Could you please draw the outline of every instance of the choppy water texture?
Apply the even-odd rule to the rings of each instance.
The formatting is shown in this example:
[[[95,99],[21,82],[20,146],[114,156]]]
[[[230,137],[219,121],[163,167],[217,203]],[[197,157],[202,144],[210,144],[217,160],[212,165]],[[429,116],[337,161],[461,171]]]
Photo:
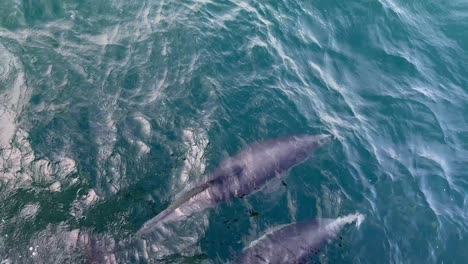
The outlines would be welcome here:
[[[468,72],[468,2],[460,0],[446,1],[362,0],[353,1],[239,0],[123,1],[2,0],[0,8],[0,262],[9,263],[60,263],[76,261],[84,256],[72,250],[79,232],[122,240],[134,233],[142,224],[165,208],[178,192],[202,179],[226,157],[234,154],[252,142],[300,133],[318,134],[329,131],[339,138],[315,157],[292,170],[283,185],[274,186],[263,192],[189,219],[159,250],[166,262],[227,262],[270,227],[320,217],[333,218],[355,212],[366,214],[366,220],[359,229],[347,228],[338,241],[310,261],[324,263],[468,263],[468,225],[468,94],[466,77]],[[150,253],[156,250],[153,241],[138,241],[126,256],[139,255],[142,262],[161,257]]]

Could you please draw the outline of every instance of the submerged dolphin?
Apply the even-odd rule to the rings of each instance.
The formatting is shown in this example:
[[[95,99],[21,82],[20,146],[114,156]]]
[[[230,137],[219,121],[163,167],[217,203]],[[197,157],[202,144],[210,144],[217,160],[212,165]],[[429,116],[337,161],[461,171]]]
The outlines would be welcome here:
[[[279,227],[267,233],[257,240],[251,243],[251,245],[245,249],[239,259],[237,259],[237,263],[242,264],[246,263],[253,264],[268,263],[272,264],[289,263],[308,263],[313,255],[317,253],[337,236],[343,227],[347,224],[355,222],[358,227],[365,218],[362,214],[353,214],[335,219],[321,219],[317,220],[300,222]]]
[[[331,141],[334,137],[331,135],[302,135],[261,142],[249,146],[244,150],[235,156],[227,159],[214,171],[207,181],[199,184],[184,194],[166,209],[152,219],[146,222],[141,229],[137,232],[137,236],[144,236],[149,234],[165,223],[181,220],[194,213],[203,211],[209,208],[213,208],[221,202],[228,201],[236,197],[241,198],[254,192],[261,188],[269,181],[276,177],[280,177],[285,172],[306,160],[318,148]]]

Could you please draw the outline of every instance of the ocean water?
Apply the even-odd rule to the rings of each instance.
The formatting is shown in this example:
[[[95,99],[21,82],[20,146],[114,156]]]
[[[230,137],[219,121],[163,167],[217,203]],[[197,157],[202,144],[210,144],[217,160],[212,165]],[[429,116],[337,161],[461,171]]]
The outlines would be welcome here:
[[[338,138],[312,158],[290,171],[283,184],[273,184],[261,192],[190,218],[164,242],[139,241],[117,256],[119,263],[226,263],[241,253],[242,249],[271,227],[314,218],[333,218],[357,212],[367,215],[360,228],[346,227],[341,237],[311,259],[311,263],[468,263],[468,2],[461,0],[442,1],[364,0],[348,1],[326,0],[217,0],[140,1],[132,0],[89,1],[49,0],[1,0],[0,6],[0,263],[80,263],[87,255],[74,249],[78,234],[88,234],[119,243],[136,232],[143,224],[168,206],[177,194],[205,177],[222,161],[253,142],[295,134],[333,133]]]

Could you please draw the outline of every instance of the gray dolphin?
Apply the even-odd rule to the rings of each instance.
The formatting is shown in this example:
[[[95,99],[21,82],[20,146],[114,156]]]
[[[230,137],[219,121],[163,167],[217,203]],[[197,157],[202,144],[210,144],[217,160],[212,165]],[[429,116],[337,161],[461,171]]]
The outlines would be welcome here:
[[[152,219],[146,222],[143,226],[136,234],[139,237],[147,235],[161,227],[165,227],[163,224],[184,219],[194,213],[203,211],[210,208],[214,208],[218,203],[229,201],[234,198],[241,198],[258,190],[275,177],[281,177],[286,171],[308,159],[315,150],[334,139],[333,135],[301,135],[261,142],[251,145],[235,156],[227,159],[212,173],[208,180],[199,184],[184,194],[166,209]]]
[[[248,263],[253,264],[267,263],[271,264],[294,263],[308,263],[313,255],[317,253],[337,236],[343,227],[348,224],[355,222],[358,227],[365,218],[363,215],[357,213],[334,219],[323,219],[300,222],[282,226],[272,229],[260,238],[252,242],[250,246],[246,248],[236,262],[240,264]]]

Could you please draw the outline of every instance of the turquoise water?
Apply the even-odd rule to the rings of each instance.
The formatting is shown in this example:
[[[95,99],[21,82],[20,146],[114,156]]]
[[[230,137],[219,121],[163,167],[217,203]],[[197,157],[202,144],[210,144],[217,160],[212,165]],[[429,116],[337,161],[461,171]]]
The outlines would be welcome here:
[[[151,255],[143,249],[157,243],[144,240],[127,250],[141,256],[140,262],[195,263],[224,263],[238,255],[245,246],[272,226],[321,217],[332,218],[355,212],[366,214],[366,219],[359,229],[351,227],[345,229],[340,240],[335,241],[310,261],[321,263],[468,263],[468,225],[468,81],[468,2],[460,0],[438,1],[368,0],[346,1],[249,0],[113,1],[3,0],[0,4],[0,258],[3,263],[58,263],[77,262],[84,256],[72,248],[78,231],[122,241],[166,207],[180,191],[206,176],[225,158],[235,154],[249,143],[295,134],[331,132],[339,138],[314,157],[291,171],[283,184],[270,186],[264,191],[189,219],[166,241],[164,254]],[[123,256],[120,262],[137,261]]]

